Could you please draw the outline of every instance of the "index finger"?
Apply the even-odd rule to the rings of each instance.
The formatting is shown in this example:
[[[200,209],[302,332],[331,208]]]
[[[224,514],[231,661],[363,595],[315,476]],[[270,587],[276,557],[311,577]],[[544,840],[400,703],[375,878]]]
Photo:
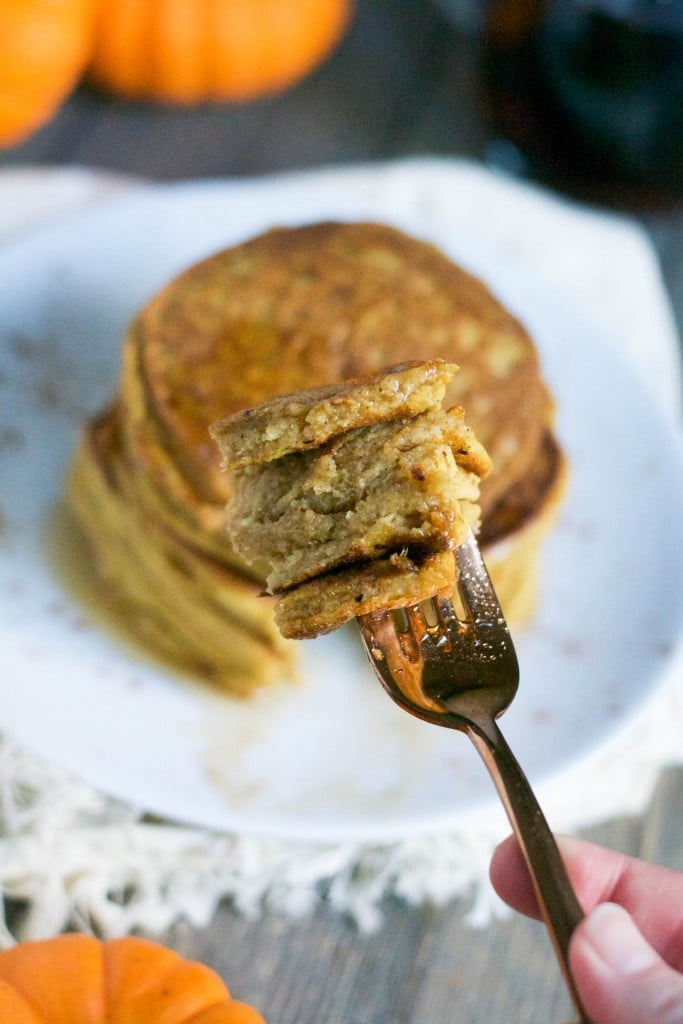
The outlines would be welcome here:
[[[599,903],[610,901],[620,904],[631,914],[643,935],[668,963],[680,970],[683,966],[683,874],[663,867],[646,863],[637,859],[582,840],[566,837],[556,837],[570,880],[586,913]],[[490,872],[492,884],[502,899],[516,910],[531,917],[540,918],[540,914],[524,858],[515,838],[511,836],[498,846],[492,858]]]

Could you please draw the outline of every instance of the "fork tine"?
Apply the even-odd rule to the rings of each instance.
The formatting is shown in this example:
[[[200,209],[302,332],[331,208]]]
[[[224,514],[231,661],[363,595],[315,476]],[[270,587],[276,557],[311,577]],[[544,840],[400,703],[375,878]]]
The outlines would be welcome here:
[[[473,622],[489,621],[504,625],[504,616],[473,532],[469,531],[467,538],[455,551],[455,557],[458,570],[457,589],[466,611]]]
[[[445,632],[449,633],[452,628],[460,622],[458,615],[450,598],[442,596],[435,596],[433,603],[436,611],[437,623],[442,627]]]
[[[421,634],[418,620],[419,616],[419,606],[406,606],[395,611],[392,616],[394,623],[399,644],[404,655],[412,661],[417,661],[420,657],[419,641]]]
[[[428,629],[423,607],[419,604],[403,608],[407,617],[409,628],[414,638],[418,641],[427,633]]]

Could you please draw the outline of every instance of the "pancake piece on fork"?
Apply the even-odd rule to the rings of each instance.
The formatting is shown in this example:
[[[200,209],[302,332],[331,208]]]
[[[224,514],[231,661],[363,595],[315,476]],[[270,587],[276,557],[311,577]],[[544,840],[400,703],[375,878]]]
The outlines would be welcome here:
[[[479,523],[479,482],[490,470],[490,458],[465,423],[461,407],[441,409],[441,401],[458,368],[441,360],[405,363],[374,375],[333,386],[308,389],[269,401],[213,424],[210,431],[219,446],[232,493],[227,508],[227,528],[232,544],[249,561],[268,565],[266,584],[276,597],[275,616],[282,635],[296,639],[327,632],[360,613],[414,603],[436,593],[452,592],[455,581],[454,550]]]

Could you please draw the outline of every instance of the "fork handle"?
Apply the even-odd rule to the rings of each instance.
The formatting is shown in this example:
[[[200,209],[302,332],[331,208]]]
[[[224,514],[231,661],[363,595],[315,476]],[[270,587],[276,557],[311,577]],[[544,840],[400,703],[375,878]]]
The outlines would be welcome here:
[[[575,987],[569,968],[568,956],[569,942],[573,931],[584,915],[569,879],[552,832],[530,785],[518,762],[494,720],[473,721],[466,731],[484,761],[500,797],[527,864],[539,906],[548,931],[571,998],[578,1015],[580,1024],[590,1024]]]

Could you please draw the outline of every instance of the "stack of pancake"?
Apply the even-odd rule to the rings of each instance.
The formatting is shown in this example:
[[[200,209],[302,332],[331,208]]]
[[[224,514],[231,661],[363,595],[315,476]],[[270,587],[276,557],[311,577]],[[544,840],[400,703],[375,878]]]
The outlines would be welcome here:
[[[472,429],[491,455],[494,469],[481,486],[482,527],[479,539],[508,619],[519,622],[531,610],[539,541],[549,526],[561,489],[564,462],[552,431],[553,404],[539,372],[537,353],[528,334],[479,281],[459,268],[434,247],[384,225],[321,223],[273,230],[202,261],[171,282],[138,313],[125,336],[120,390],[109,410],[86,426],[69,473],[67,495],[111,600],[134,634],[159,654],[233,693],[244,693],[292,672],[296,647],[279,635],[259,567],[250,567],[233,551],[224,526],[229,485],[207,428],[213,422],[278,395],[376,373],[389,365],[417,359],[444,359],[461,367],[447,390],[446,404],[462,404]]]

